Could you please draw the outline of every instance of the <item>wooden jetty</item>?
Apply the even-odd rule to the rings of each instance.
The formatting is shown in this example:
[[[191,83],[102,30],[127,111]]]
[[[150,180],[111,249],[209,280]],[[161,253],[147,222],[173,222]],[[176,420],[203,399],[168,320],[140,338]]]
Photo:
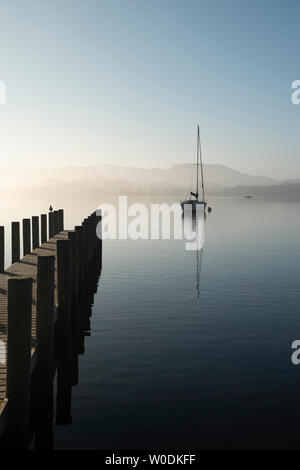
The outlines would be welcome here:
[[[102,266],[102,241],[99,237],[98,223],[101,219],[101,214],[94,212],[73,230],[64,230],[64,218],[63,209],[29,219],[23,219],[23,258],[20,258],[20,222],[12,222],[12,257],[13,263],[8,269],[4,270],[4,228],[0,226],[0,438],[6,439],[10,448],[27,448],[32,438],[32,427],[34,400],[39,400],[38,393],[35,393],[36,383],[43,388],[46,382],[52,382],[56,370],[58,385],[63,372],[68,369],[68,359],[82,348],[78,341],[78,331],[85,329],[86,319],[83,314],[86,303],[92,302],[91,296],[95,291],[94,280],[99,278]],[[76,382],[76,377],[71,377],[70,381]],[[65,420],[57,415],[57,420]]]

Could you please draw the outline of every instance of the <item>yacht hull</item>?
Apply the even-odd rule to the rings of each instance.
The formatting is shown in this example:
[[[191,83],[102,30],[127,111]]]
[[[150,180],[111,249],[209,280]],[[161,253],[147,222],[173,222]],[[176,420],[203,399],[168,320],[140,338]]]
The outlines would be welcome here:
[[[190,206],[191,206],[193,214],[195,212],[196,212],[198,205],[199,209],[198,210],[202,207],[205,212],[207,204],[205,201],[191,200],[185,200],[187,201],[182,201],[181,204],[182,211],[184,211],[185,206]],[[187,207],[187,210],[190,210],[189,207]]]

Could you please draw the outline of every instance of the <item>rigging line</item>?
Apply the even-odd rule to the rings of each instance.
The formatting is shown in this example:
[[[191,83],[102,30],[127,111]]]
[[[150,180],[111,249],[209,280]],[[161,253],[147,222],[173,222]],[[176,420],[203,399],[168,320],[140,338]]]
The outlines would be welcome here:
[[[198,124],[197,131],[197,184],[196,188],[197,200],[198,198],[199,189],[198,187],[199,181],[198,183],[199,178],[198,175],[199,159],[199,134],[200,136],[199,131],[199,126]]]
[[[201,145],[200,132],[199,127],[198,125],[199,141],[200,157],[201,167],[201,171],[202,187],[203,201],[205,201],[204,183],[203,168],[202,156]]]

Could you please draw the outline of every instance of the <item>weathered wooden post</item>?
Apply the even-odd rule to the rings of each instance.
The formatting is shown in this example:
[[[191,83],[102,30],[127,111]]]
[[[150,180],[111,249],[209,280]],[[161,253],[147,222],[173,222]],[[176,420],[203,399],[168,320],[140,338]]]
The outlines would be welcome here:
[[[49,235],[49,239],[51,239],[54,235],[54,222],[53,213],[51,212],[49,212],[48,217],[48,223]]]
[[[60,215],[59,211],[56,211],[56,221],[57,231],[56,233],[57,235],[60,231]]]
[[[72,284],[72,244],[71,240],[57,240],[57,289],[59,309],[59,315],[58,320],[60,324],[62,335],[70,335],[70,318],[71,306]]]
[[[29,444],[30,422],[30,384],[31,362],[31,329],[32,307],[32,278],[19,276],[8,279],[8,328],[7,351],[7,395],[9,407],[8,424],[8,430],[9,440],[13,448],[24,448]]]
[[[56,228],[57,230],[56,223],[56,211],[54,211],[52,212],[53,222],[53,236],[57,235],[56,234]]]
[[[23,219],[23,256],[24,256],[31,252],[31,234],[30,219]]]
[[[93,255],[94,257],[96,252],[97,238],[96,233],[97,221],[96,214],[95,211],[92,215],[92,231],[93,249]]]
[[[57,239],[57,286],[58,292],[59,314],[56,326],[56,346],[57,368],[57,389],[56,412],[56,424],[68,424],[72,421],[71,414],[71,372],[70,368],[71,352],[71,334],[70,328],[71,306],[72,284],[72,241]]]
[[[79,300],[79,266],[78,262],[79,258],[79,232],[73,231],[68,233],[68,237],[72,243],[72,290],[71,313],[71,359],[70,364],[71,368],[70,370],[71,378],[70,376],[71,385],[76,385],[78,382],[78,359],[77,355],[79,338],[80,324],[79,311],[80,313]]]
[[[20,226],[19,222],[12,222],[11,225],[11,234],[12,254],[12,264],[19,261],[20,259]]]
[[[89,262],[89,234],[88,223],[88,219],[85,218],[82,224],[83,228],[83,232],[84,252],[84,266],[85,282],[87,282],[87,277]]]
[[[68,235],[69,240],[71,240],[72,244],[72,273],[69,274],[72,276],[72,298],[73,300],[72,305],[78,305],[78,301],[77,296],[78,296],[79,278],[79,269],[78,262],[79,254],[78,237],[78,233],[75,231],[71,232],[69,232]]]
[[[32,216],[32,246],[33,250],[39,247],[39,217],[37,216]]]
[[[90,265],[92,250],[92,230],[91,221],[91,217],[90,215],[87,219],[87,224],[88,242],[88,268],[90,272]]]
[[[4,226],[0,226],[0,273],[4,272],[5,264],[5,235]]]
[[[101,210],[97,210],[96,215],[96,234],[97,238],[96,245],[97,254],[96,259],[97,257],[98,270],[98,274],[100,274],[102,267],[102,227],[101,223],[102,217]]]
[[[80,291],[84,280],[83,261],[84,254],[83,239],[83,230],[82,226],[75,226],[75,230],[78,234],[78,267],[79,289],[79,293]]]
[[[45,214],[41,214],[41,242],[42,244],[47,242],[47,215]]]
[[[41,362],[48,367],[53,367],[54,355],[54,283],[55,261],[55,255],[43,255],[38,257],[37,270],[37,298],[36,315],[37,337],[37,341],[39,356],[39,362]]]
[[[59,216],[58,211],[54,211],[53,213],[54,221],[54,236],[58,234],[59,232],[59,222],[58,218]]]
[[[93,252],[93,221],[92,216],[89,216],[88,219],[88,224],[89,242],[89,264],[92,258]]]
[[[53,449],[53,387],[54,365],[54,291],[55,255],[40,255],[37,261],[37,295],[36,318],[37,340],[38,360],[31,378],[31,398],[32,408],[31,413],[32,427],[34,434],[34,441],[35,449]]]
[[[79,302],[79,270],[78,261],[79,255],[78,238],[78,234],[75,230],[74,232],[69,232],[68,235],[69,240],[71,240],[72,244],[72,271],[70,274],[72,278],[72,291],[71,312],[71,333],[75,334],[78,329],[78,324]]]
[[[59,212],[59,231],[63,231],[64,229],[64,213],[63,209],[59,209],[58,214]]]

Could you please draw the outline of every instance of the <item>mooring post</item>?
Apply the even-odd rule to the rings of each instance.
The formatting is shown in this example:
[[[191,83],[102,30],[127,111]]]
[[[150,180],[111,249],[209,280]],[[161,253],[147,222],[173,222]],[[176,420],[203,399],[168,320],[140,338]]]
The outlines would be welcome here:
[[[59,209],[58,214],[59,212],[59,231],[63,231],[64,229],[64,213],[63,209]]]
[[[96,259],[97,265],[100,274],[101,269],[102,257],[102,236],[101,223],[102,217],[101,212],[99,209],[96,213]]]
[[[75,226],[75,230],[78,234],[78,270],[79,288],[79,292],[80,292],[83,282],[84,278],[83,265],[83,258],[84,254],[83,249],[84,249],[83,244],[83,230],[82,226]]]
[[[23,256],[24,256],[31,252],[31,234],[30,219],[23,219],[22,223],[23,229]]]
[[[8,279],[8,303],[7,312],[8,316],[7,361],[7,396],[9,405],[8,416],[8,429],[9,441],[14,449],[19,448],[24,448],[29,444],[30,426],[30,384],[31,362],[31,334],[32,302],[32,278],[19,276]]]
[[[83,225],[83,230],[84,238],[83,236],[84,248],[84,268],[85,278],[85,282],[87,282],[87,277],[89,262],[89,233],[88,220],[89,219],[85,218],[82,225]]]
[[[1,273],[4,272],[5,262],[5,235],[4,226],[0,226],[0,271]]]
[[[58,219],[58,234],[61,230],[61,209],[59,209],[58,212],[58,217],[57,215]]]
[[[71,329],[75,331],[77,327],[78,323],[78,318],[79,286],[79,273],[78,260],[79,256],[78,253],[79,249],[78,244],[78,233],[75,231],[68,233],[68,237],[71,241],[72,249],[72,271],[70,274],[72,278],[72,291],[71,314]]]
[[[49,239],[53,238],[54,234],[54,221],[53,212],[49,212],[48,217],[49,236]]]
[[[89,216],[88,218],[88,222],[89,240],[89,264],[92,258],[93,252],[93,220],[92,216]]]
[[[54,291],[55,255],[39,255],[37,261],[37,294],[36,319],[38,361],[32,373],[31,380],[31,404],[32,402],[31,417],[32,429],[34,433],[34,445],[35,449],[44,450],[53,448],[53,388],[54,366]]]
[[[33,250],[39,247],[39,217],[37,216],[32,216],[32,246]]]
[[[70,316],[71,325],[70,329],[71,333],[71,345],[70,376],[71,384],[75,386],[78,382],[78,370],[77,355],[79,338],[80,324],[80,318],[79,314],[80,310],[79,301],[80,301],[79,290],[79,267],[78,263],[79,255],[79,249],[78,242],[79,232],[73,231],[68,233],[68,236],[72,243],[72,289],[71,312],[71,318]]]
[[[72,244],[71,240],[59,240],[57,242],[57,289],[59,309],[59,315],[58,320],[61,334],[65,336],[70,336],[70,320],[71,306],[72,284]]]
[[[86,223],[87,229],[87,253],[88,271],[90,267],[91,249],[91,225],[90,216],[88,216],[87,219]]]
[[[93,230],[92,236],[93,242],[93,256],[95,256],[96,250],[97,241],[96,232],[97,223],[96,212],[93,212],[92,216],[93,226],[92,230]]]
[[[56,326],[56,336],[55,340],[56,344],[57,380],[56,419],[56,424],[68,424],[72,421],[71,414],[71,370],[70,366],[71,352],[71,330],[70,328],[72,284],[72,241],[64,239],[57,239],[57,284],[58,294],[59,314]]]
[[[20,259],[20,226],[19,222],[12,222],[11,225],[11,234],[12,254],[12,264],[19,261]]]
[[[55,211],[54,213],[55,214],[54,217],[55,235],[56,235],[60,232],[59,219],[59,211]]]
[[[41,214],[41,242],[42,244],[47,242],[47,215],[45,214]]]
[[[56,235],[58,231],[57,222],[57,211],[54,211],[53,214],[53,236],[55,236]]]
[[[37,296],[36,317],[37,339],[37,343],[39,355],[39,362],[43,363],[46,367],[53,367],[54,362],[54,283],[55,261],[55,255],[43,255],[38,257],[37,268]]]

